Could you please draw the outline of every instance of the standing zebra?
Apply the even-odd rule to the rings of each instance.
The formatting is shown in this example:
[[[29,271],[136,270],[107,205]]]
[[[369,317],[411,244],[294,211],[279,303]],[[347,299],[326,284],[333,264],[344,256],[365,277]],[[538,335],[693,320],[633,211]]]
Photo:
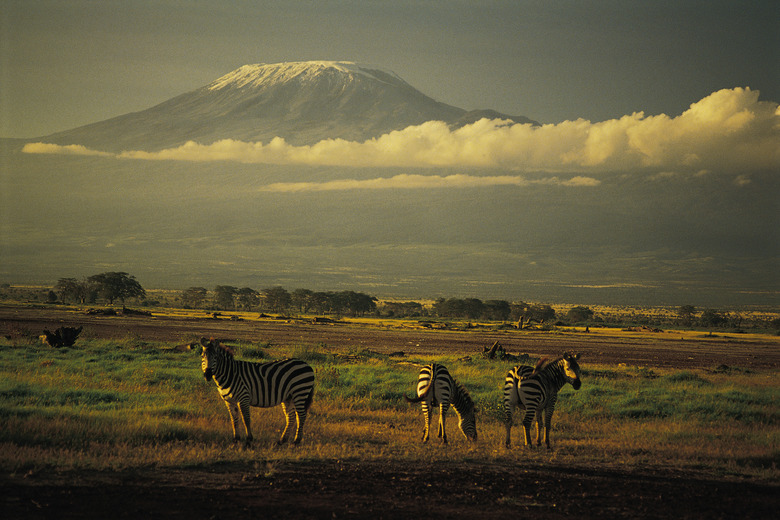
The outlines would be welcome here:
[[[281,404],[287,421],[278,444],[285,443],[292,420],[296,420],[296,431],[293,443],[297,444],[301,441],[304,423],[313,398],[314,388],[314,373],[311,367],[302,360],[290,359],[265,363],[257,363],[235,360],[232,350],[216,341],[202,338],[202,370],[207,381],[213,378],[230,414],[233,429],[234,441],[240,441],[240,435],[238,431],[239,411],[246,431],[246,445],[250,444],[253,439],[250,418],[250,406],[268,408]]]
[[[504,403],[504,410],[506,433],[506,438],[505,443],[508,448],[511,444],[510,436],[512,425],[512,416],[514,408],[518,406],[522,407],[518,391],[520,381],[532,375],[534,368],[530,366],[523,365],[519,365],[512,368],[506,375],[503,389]]]
[[[541,445],[542,426],[544,426],[544,437],[547,448],[550,449],[550,432],[553,414],[559,391],[568,382],[576,391],[581,387],[580,370],[578,361],[580,354],[564,353],[562,357],[552,360],[544,358],[539,361],[530,376],[518,378],[516,387],[517,391],[518,405],[525,410],[522,422],[526,446],[532,446],[530,432],[531,423],[536,416],[537,435],[536,439],[537,445]],[[508,415],[507,423],[506,447],[510,446],[511,415]],[[505,409],[511,414],[511,392],[510,393],[510,402],[506,403],[506,383],[505,385]]]
[[[438,435],[444,444],[448,443],[445,426],[445,417],[450,405],[452,405],[459,417],[459,427],[466,438],[471,441],[476,441],[477,433],[474,403],[464,386],[456,381],[449,373],[445,366],[436,363],[422,367],[419,374],[417,388],[417,398],[411,398],[405,395],[405,399],[411,403],[421,402],[425,420],[425,426],[422,441],[427,442],[429,438],[431,419],[431,408],[439,406],[439,426]]]

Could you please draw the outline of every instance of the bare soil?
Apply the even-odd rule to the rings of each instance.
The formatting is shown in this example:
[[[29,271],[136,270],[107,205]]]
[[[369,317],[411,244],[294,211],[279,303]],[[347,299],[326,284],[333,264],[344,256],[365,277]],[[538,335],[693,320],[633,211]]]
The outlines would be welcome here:
[[[595,468],[444,462],[423,468],[392,460],[370,462],[349,460],[288,462],[269,467],[252,462],[185,469],[154,468],[113,472],[34,473],[0,476],[0,502],[3,518],[282,518],[405,518],[418,517],[495,519],[530,515],[540,518],[774,518],[780,504],[779,482],[748,482],[680,472],[636,468],[627,472]],[[466,332],[272,320],[189,319],[134,316],[113,317],[93,316],[55,308],[0,307],[0,334],[7,336],[37,334],[63,326],[84,326],[84,338],[135,338],[139,341],[161,341],[183,344],[203,336],[246,341],[270,341],[272,345],[323,344],[334,347],[358,347],[386,353],[402,351],[408,354],[444,352],[474,356],[497,340],[510,352],[553,356],[567,349],[583,352],[583,363],[640,365],[652,368],[707,369],[726,366],[742,369],[775,371],[780,365],[780,350],[774,338],[741,337],[737,334],[691,340],[674,333],[609,336],[595,333],[555,334],[520,331],[471,330]]]

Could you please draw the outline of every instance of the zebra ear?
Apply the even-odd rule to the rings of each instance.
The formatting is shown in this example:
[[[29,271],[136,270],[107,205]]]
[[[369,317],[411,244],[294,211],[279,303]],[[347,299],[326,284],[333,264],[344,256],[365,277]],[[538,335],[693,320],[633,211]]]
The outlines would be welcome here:
[[[575,361],[579,359],[581,354],[579,353],[577,353],[573,355],[573,358]]]
[[[207,347],[211,346],[211,343],[207,338],[203,337],[200,340],[200,344],[204,347],[209,348]]]

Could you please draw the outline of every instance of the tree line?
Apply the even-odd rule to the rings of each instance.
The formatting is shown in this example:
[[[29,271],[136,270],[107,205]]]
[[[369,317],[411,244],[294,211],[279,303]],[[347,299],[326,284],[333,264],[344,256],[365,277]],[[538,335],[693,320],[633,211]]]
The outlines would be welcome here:
[[[377,298],[366,294],[352,291],[338,291],[318,292],[307,289],[297,289],[291,292],[280,286],[271,287],[258,291],[248,287],[240,288],[224,285],[218,285],[210,293],[205,287],[190,287],[181,293],[181,302],[185,308],[213,308],[219,310],[240,310],[251,311],[256,310],[280,313],[292,312],[301,313],[339,314],[355,316],[362,316],[375,313],[377,309]]]
[[[587,306],[576,306],[559,315],[550,305],[471,298],[439,298],[429,307],[417,302],[379,302],[374,296],[354,291],[330,291],[320,292],[302,288],[291,291],[279,286],[257,290],[247,287],[239,288],[227,285],[219,285],[210,290],[204,287],[190,287],[181,292],[178,299],[184,308],[232,311],[252,311],[282,313],[310,313],[359,316],[367,315],[404,318],[451,318],[492,321],[518,321],[555,324],[560,320],[572,324],[597,324],[612,321],[608,316],[598,316]],[[48,292],[47,300],[88,304],[102,301],[110,305],[130,299],[145,301],[146,292],[135,277],[125,272],[105,272],[84,278],[60,278],[54,288]],[[746,323],[740,315],[720,312],[708,308],[700,311],[691,305],[683,305],[677,308],[676,316],[661,320],[638,314],[631,320],[633,324],[738,329],[762,324]],[[780,318],[765,325],[780,330]]]

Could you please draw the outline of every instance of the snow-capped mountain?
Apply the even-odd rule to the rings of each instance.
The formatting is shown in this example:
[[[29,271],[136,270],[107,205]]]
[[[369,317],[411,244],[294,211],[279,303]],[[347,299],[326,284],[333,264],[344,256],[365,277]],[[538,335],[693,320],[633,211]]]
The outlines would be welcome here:
[[[266,142],[279,135],[294,145],[310,144],[330,137],[361,141],[431,120],[441,120],[457,127],[483,117],[512,119],[518,122],[534,123],[527,118],[509,116],[486,110],[468,111],[435,100],[421,93],[392,72],[350,62],[311,61],[273,64],[245,65],[196,90],[180,95],[151,108],[40,138],[55,144],[78,144],[101,150],[114,151],[134,149],[152,151],[179,145],[191,140],[206,144],[222,139]]]

